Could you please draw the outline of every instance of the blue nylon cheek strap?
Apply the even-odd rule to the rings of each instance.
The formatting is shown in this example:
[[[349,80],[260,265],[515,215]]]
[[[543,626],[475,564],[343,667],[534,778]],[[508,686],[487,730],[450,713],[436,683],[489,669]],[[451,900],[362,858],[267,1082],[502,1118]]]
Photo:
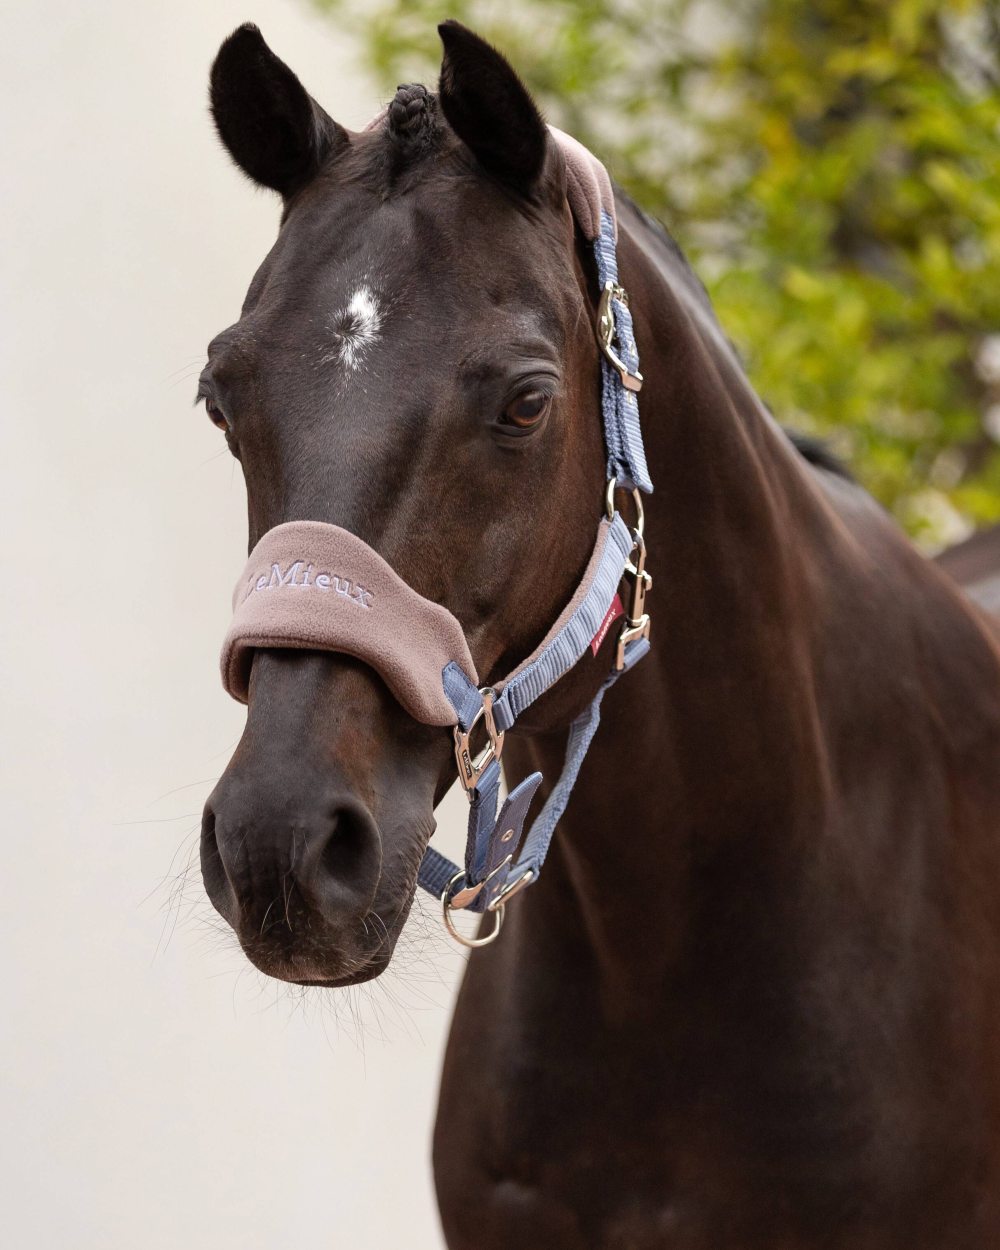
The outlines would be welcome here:
[[[556,828],[568,802],[584,758],[598,727],[601,703],[607,690],[648,652],[648,619],[642,611],[644,594],[649,585],[641,529],[632,532],[617,511],[601,524],[585,592],[566,610],[536,653],[486,697],[454,662],[447,665],[442,674],[444,693],[454,708],[460,731],[467,735],[486,707],[492,717],[491,738],[500,741],[524,710],[572,668],[585,653],[610,611],[623,577],[632,576],[637,589],[619,643],[615,665],[589,707],[571,724],[562,773],[522,841],[524,821],[543,776],[536,771],[519,783],[496,812],[501,775],[499,757],[491,758],[466,785],[471,805],[464,868],[460,868],[431,846],[426,850],[417,881],[425,889],[443,901],[447,928],[465,945],[482,945],[497,935],[506,899],[537,880]],[[599,233],[594,245],[605,323],[599,334],[602,344],[602,408],[610,485],[648,492],[652,491],[641,434],[636,394],[642,381],[627,296],[618,282],[614,218],[602,208]],[[498,917],[492,933],[472,942],[452,927],[450,910],[493,911]]]

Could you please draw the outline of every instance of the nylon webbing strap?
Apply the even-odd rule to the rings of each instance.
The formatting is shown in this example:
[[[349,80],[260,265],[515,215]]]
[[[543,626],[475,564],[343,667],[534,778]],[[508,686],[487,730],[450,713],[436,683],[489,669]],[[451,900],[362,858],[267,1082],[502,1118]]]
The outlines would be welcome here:
[[[617,480],[622,486],[650,493],[653,489],[648,471],[640,426],[636,394],[625,387],[616,369],[602,355],[602,407],[607,455],[608,478]],[[606,210],[602,210],[600,234],[594,244],[594,248],[600,286],[603,291],[608,282],[618,285],[618,274],[614,220]],[[639,361],[631,314],[627,305],[621,298],[614,297],[611,301],[615,322],[618,354],[632,373],[638,373]]]
[[[513,873],[515,879],[530,867],[536,876],[560,815],[564,809],[585,752],[596,728],[600,694],[593,707],[595,719],[588,735],[571,732],[565,771],[524,843],[517,865],[502,863],[520,847],[524,820],[542,775],[532,774],[509,794],[502,810],[497,814],[500,771],[499,761],[491,760],[471,794],[464,880],[466,886],[489,882],[467,909],[480,912],[502,891]],[[614,600],[633,541],[625,523],[617,512],[609,523],[602,523],[590,584],[585,594],[534,656],[501,687],[493,708],[497,728],[503,730],[514,724],[517,716],[578,662],[585,653]],[[451,662],[445,669],[441,679],[461,729],[468,731],[483,703],[479,691],[458,665]],[[426,890],[439,896],[460,871],[457,865],[429,846],[421,865],[418,881]]]
[[[597,632],[614,599],[632,544],[632,539],[624,520],[616,513],[612,519],[594,579],[586,596],[574,614],[550,642],[526,665],[500,686],[492,711],[499,730],[505,730],[513,726],[518,716],[557,680],[572,668],[584,653]]]
[[[498,815],[491,819],[489,812],[495,812],[499,783],[499,762],[492,761],[474,795],[470,813],[464,881],[468,885],[486,884],[466,910],[480,913],[498,898],[511,882],[516,882],[531,873],[531,881],[537,880],[559,821],[566,808],[582,764],[599,724],[601,703],[607,690],[648,652],[649,643],[642,639],[627,645],[623,669],[612,671],[587,709],[571,724],[562,772],[522,843],[523,826],[533,797],[543,777],[539,772],[532,773],[509,794]],[[418,884],[439,898],[460,873],[457,865],[432,847],[428,847],[420,868]],[[519,846],[520,852],[515,863],[511,856]]]

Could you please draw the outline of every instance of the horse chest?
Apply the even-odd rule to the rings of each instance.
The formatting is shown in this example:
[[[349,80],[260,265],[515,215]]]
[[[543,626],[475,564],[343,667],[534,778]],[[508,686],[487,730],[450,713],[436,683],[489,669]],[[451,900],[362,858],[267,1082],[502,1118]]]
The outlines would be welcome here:
[[[674,1003],[655,1026],[608,1029],[599,1022],[585,976],[548,998],[522,963],[519,978],[501,973],[499,955],[470,969],[456,1015],[442,1086],[434,1156],[439,1203],[450,1250],[489,1250],[495,1246],[687,1250],[812,1250],[821,1246],[849,1250],[954,1250],[988,1243],[991,1220],[955,1182],[973,1165],[967,1158],[956,1171],[947,1155],[970,1153],[956,1123],[935,1144],[903,1108],[814,1086],[811,1062],[797,1063],[792,1040],[776,1062],[773,1047],[734,1025],[738,1043],[704,1037],[700,1043],[669,1023],[691,1017],[690,1004]]]

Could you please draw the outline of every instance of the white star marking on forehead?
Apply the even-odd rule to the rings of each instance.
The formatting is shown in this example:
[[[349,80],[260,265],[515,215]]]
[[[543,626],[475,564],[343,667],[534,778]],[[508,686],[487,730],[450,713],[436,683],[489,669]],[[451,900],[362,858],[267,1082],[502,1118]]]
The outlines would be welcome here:
[[[357,370],[371,346],[379,339],[382,320],[382,310],[375,294],[367,283],[363,283],[353,293],[345,308],[334,316],[332,322],[335,344],[334,350],[323,357],[323,363],[340,361],[348,372]]]

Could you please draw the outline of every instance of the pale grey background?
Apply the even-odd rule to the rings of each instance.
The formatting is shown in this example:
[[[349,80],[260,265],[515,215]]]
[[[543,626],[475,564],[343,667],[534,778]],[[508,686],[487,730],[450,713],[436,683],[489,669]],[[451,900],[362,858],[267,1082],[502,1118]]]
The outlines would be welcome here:
[[[277,203],[250,188],[217,147],[206,111],[206,72],[219,42],[240,20],[253,19],[331,113],[350,126],[365,123],[381,101],[358,72],[354,48],[302,0],[52,0],[36,3],[4,4],[0,64],[0,110],[3,116],[2,352],[0,782],[3,857],[0,1160],[6,1245],[105,1250],[440,1247],[429,1169],[429,1140],[440,1060],[460,958],[446,944],[429,909],[409,925],[394,973],[354,997],[295,996],[258,976],[211,924],[195,860],[187,888],[174,898],[170,884],[195,849],[200,806],[238,737],[244,712],[221,692],[215,665],[232,583],[245,557],[244,493],[239,473],[192,396],[207,339],[236,318],[246,285],[276,232]],[[453,845],[464,801],[449,798]]]

